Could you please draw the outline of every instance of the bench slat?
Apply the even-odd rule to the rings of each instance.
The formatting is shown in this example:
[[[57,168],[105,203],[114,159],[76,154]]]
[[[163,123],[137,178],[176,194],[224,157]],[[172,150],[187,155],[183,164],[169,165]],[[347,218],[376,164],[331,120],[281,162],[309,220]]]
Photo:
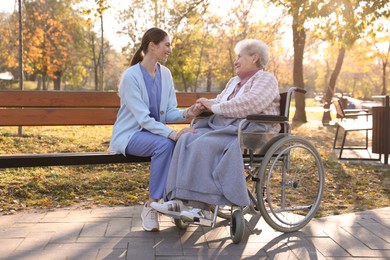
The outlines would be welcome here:
[[[0,118],[1,120],[0,125],[4,126],[62,126],[67,125],[71,126],[80,125],[113,125],[116,119],[118,109],[0,109]],[[190,123],[190,120],[185,120],[180,122],[176,122],[173,124],[186,124]]]
[[[150,157],[127,156],[127,158],[121,154],[115,154],[107,152],[96,152],[90,153],[84,152],[82,153],[62,153],[40,154],[24,154],[2,155],[0,157],[0,168],[15,168],[24,167],[57,166],[61,166],[97,164],[122,163],[133,163],[150,162]]]
[[[91,109],[87,110],[83,109],[68,109],[64,110],[48,109],[0,109],[1,126],[51,126],[74,125],[113,125],[115,121],[117,113],[117,109]]]
[[[188,107],[192,105],[198,99],[202,97],[209,98],[207,99],[212,99],[216,97],[218,93],[214,92],[206,92],[192,93],[178,92],[180,93],[176,93],[178,105],[178,107]]]
[[[95,107],[118,108],[120,101],[118,94],[115,92],[77,92],[55,91],[0,91],[0,107],[54,107],[58,108],[61,107],[80,107],[93,108]],[[195,100],[201,97],[212,98],[216,97],[217,93],[213,92],[189,93],[183,93],[181,92],[176,94],[179,107],[188,107],[193,104]]]
[[[0,107],[110,107],[115,108],[119,107],[119,97],[117,93],[113,92],[80,92],[46,91],[0,91]]]
[[[337,124],[346,131],[349,131],[372,130],[372,125],[367,122],[338,122]]]

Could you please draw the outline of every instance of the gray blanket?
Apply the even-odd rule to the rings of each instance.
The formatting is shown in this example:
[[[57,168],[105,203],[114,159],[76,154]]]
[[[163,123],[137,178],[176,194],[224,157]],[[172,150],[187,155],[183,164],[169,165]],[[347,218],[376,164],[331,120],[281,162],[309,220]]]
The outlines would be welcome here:
[[[237,140],[238,125],[241,119],[230,119],[220,116],[214,115],[208,118],[203,119],[195,125],[197,132],[196,134],[189,133],[182,135],[176,145],[171,164],[165,192],[165,199],[170,200],[174,199],[193,200],[215,205],[232,205],[245,206],[249,204],[249,199],[245,179],[242,152]],[[260,126],[261,130],[266,131],[267,126]]]

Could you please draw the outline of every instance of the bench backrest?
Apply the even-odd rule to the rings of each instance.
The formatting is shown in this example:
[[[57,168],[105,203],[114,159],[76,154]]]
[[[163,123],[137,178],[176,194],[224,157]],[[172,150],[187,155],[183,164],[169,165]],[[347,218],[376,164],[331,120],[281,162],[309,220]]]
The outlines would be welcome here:
[[[77,92],[55,91],[18,91],[0,91],[0,126],[34,126],[67,125],[113,125],[115,121],[120,102],[118,94],[114,92]],[[202,93],[177,93],[178,107],[188,107],[194,103],[199,97],[215,98],[218,93],[210,92],[204,92]]]

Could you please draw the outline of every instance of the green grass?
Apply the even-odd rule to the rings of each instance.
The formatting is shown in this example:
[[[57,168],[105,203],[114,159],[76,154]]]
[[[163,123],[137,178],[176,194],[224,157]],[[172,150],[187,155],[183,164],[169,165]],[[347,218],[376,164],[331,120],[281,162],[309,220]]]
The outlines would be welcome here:
[[[320,103],[314,100],[314,98],[306,98],[305,101],[305,106],[308,107],[319,107],[320,105],[320,107],[324,106]],[[291,103],[291,107],[295,107],[295,100],[296,99],[292,98]]]
[[[24,80],[23,85],[24,90],[36,90],[37,86],[37,83],[34,81],[25,81]],[[7,89],[19,89],[19,83],[20,82],[16,81],[11,84],[8,84],[6,85]]]
[[[141,203],[147,199],[148,191],[149,163],[141,164],[119,164],[92,166],[83,166],[6,169],[0,170],[0,210],[5,214],[15,211],[26,209],[46,209],[58,207],[80,206],[89,207],[96,205],[132,205]],[[293,134],[301,135],[312,141],[320,153],[323,160],[326,172],[326,186],[322,204],[318,216],[325,216],[359,211],[363,210],[390,206],[390,192],[389,188],[390,168],[382,165],[373,165],[363,162],[348,163],[339,161],[332,151],[333,138],[335,131],[334,127],[323,127],[320,121],[323,113],[307,113],[308,123],[293,127]],[[107,151],[111,135],[111,126],[88,126],[66,127],[23,127],[23,137],[18,137],[18,127],[0,127],[0,154],[26,153],[92,151]],[[178,129],[182,126],[174,126]]]
[[[320,153],[324,164],[326,175],[326,182],[323,200],[319,212],[319,216],[323,216],[334,215],[390,206],[390,168],[378,163],[370,163],[366,161],[339,161],[337,157],[333,152],[333,141],[335,133],[335,126],[329,126],[325,127],[321,125],[319,121],[322,117],[322,113],[306,113],[309,123],[293,128],[293,134],[301,135],[310,140],[315,146]],[[350,136],[350,140],[354,139],[361,145],[364,139],[363,135],[357,133]],[[333,114],[331,118],[335,118]]]

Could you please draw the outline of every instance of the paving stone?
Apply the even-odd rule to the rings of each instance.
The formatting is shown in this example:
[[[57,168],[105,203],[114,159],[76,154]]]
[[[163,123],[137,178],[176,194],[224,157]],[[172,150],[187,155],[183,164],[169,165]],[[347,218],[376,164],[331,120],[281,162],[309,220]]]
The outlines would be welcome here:
[[[139,238],[131,240],[128,244],[127,257],[128,260],[138,259],[141,260],[147,260],[154,259],[155,255],[155,244],[154,239],[150,239],[142,238],[144,239]]]
[[[329,257],[339,257],[341,258],[351,256],[346,250],[329,237],[322,237],[318,238],[314,237],[311,240],[317,250],[324,256],[328,258]]]
[[[180,238],[168,237],[164,237],[166,238],[159,238],[155,240],[155,244],[154,246],[156,254],[156,256],[181,256],[183,255],[183,251],[181,242]]]
[[[111,249],[103,248],[105,249],[100,249],[99,251],[96,259],[98,260],[111,259],[127,259],[127,249],[117,249],[115,248]]]
[[[76,242],[76,243],[85,244],[89,243],[101,249],[105,248],[106,249],[112,248],[119,249],[124,249],[128,248],[129,238],[117,237],[79,237]]]
[[[6,239],[0,238],[0,259],[8,259],[9,255],[14,252],[17,247],[24,241],[24,238],[10,238]]]
[[[293,232],[297,235],[295,236],[289,236],[289,238],[285,242],[288,247],[294,254],[298,259],[325,259],[325,258],[321,253],[321,252],[317,250],[311,240],[311,238],[306,236],[300,232]]]
[[[83,228],[79,236],[82,237],[88,236],[89,237],[102,237],[106,234],[107,226],[108,228],[108,223],[106,222],[100,223],[102,222],[98,222],[96,223],[86,223]]]
[[[374,225],[375,228],[371,229],[373,230],[368,230],[367,228],[359,226],[347,227],[343,227],[343,229],[370,248],[370,249],[379,250],[389,250],[390,253],[390,243],[386,242],[386,238],[390,238],[390,233],[389,235],[390,230],[377,230],[377,225]],[[379,232],[375,234],[375,230]]]
[[[131,222],[129,218],[112,218],[108,223],[108,225],[107,230],[105,235],[109,237],[118,237],[125,236],[129,234],[131,230],[130,231],[131,226]]]
[[[46,213],[31,213],[27,214],[22,214],[18,215],[18,218],[14,220],[14,223],[37,223],[39,222],[45,217]]]
[[[230,238],[230,229],[228,221],[219,220],[215,228],[191,225],[185,230],[178,229],[170,217],[164,216],[160,218],[161,232],[146,232],[142,229],[140,217],[142,206],[132,207],[105,207],[90,209],[60,209],[44,213],[40,212],[28,213],[19,212],[15,215],[0,217],[0,259],[44,259],[157,259],[257,259],[371,259],[390,259],[390,207],[381,209],[315,219],[299,231],[283,234],[272,229],[257,215],[245,215],[246,224],[244,237],[240,244],[234,244]]]
[[[382,257],[384,252],[382,250],[382,252],[378,250],[372,250],[358,239],[346,231],[345,228],[341,228],[336,231],[337,230],[333,230],[325,231],[335,242],[348,252],[351,256],[358,257]],[[389,258],[390,256],[390,250],[389,252]]]
[[[51,240],[50,243],[61,243],[72,242],[76,242],[77,239],[84,225],[83,223],[63,223],[59,229],[53,235]]]
[[[16,249],[18,251],[28,251],[43,250],[47,245],[55,232],[32,232],[34,233],[29,233]]]
[[[100,248],[97,248],[92,244],[66,243],[60,244],[49,244],[44,250],[40,251],[43,252],[43,255],[56,256],[50,259],[62,259],[77,260],[84,259],[88,260],[96,259]]]
[[[376,222],[374,223],[358,223],[361,225],[377,237],[378,237],[383,240],[388,244],[390,244],[390,227],[387,227],[381,223]],[[386,247],[388,250],[387,246]]]
[[[181,235],[180,240],[183,248],[208,248],[207,240],[206,239],[203,232],[196,231],[194,232],[186,232]]]

